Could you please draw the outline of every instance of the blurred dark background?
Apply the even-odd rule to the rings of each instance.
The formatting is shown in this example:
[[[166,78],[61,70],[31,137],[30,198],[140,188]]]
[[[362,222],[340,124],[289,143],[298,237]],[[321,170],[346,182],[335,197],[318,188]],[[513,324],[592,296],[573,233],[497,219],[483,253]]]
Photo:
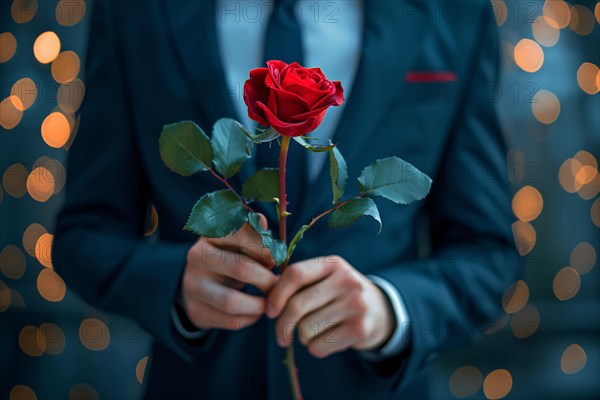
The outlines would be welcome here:
[[[502,83],[488,92],[497,100],[509,147],[507,172],[512,183],[515,244],[524,259],[525,277],[507,288],[502,301],[506,314],[481,335],[474,346],[442,356],[437,363],[430,384],[433,398],[587,399],[600,397],[600,272],[596,262],[600,232],[600,177],[598,170],[600,144],[600,3],[594,1],[514,1],[492,0],[501,32],[504,61]],[[96,311],[73,295],[53,270],[50,255],[55,214],[61,205],[68,149],[77,132],[80,105],[85,95],[84,64],[88,23],[92,1],[2,0],[0,26],[0,361],[0,399],[56,399],[138,398],[143,393],[143,372],[147,363],[150,337],[134,322]],[[147,234],[150,238],[160,224],[160,215],[149,213]]]

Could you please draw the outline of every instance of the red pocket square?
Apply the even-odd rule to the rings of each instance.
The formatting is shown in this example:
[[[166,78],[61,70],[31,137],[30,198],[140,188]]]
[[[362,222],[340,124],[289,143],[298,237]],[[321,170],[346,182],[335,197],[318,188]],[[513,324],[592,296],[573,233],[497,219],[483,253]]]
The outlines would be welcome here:
[[[405,81],[411,83],[417,83],[440,82],[453,82],[457,81],[457,74],[452,71],[410,71],[406,73]]]

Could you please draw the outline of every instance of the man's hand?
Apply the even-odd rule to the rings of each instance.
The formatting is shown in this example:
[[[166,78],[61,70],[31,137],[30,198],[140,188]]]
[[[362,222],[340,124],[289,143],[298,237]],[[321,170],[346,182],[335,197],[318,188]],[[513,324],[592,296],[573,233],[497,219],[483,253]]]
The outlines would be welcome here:
[[[271,271],[275,264],[268,250],[262,247],[262,239],[254,229],[247,224],[234,234],[218,239],[200,238],[190,249],[187,256],[187,262],[182,280],[181,301],[188,317],[195,326],[201,329],[218,328],[232,330],[238,330],[255,323],[265,310],[265,301],[263,297],[249,295],[240,291],[246,284],[252,284],[264,293],[268,293],[278,279]],[[261,215],[261,225],[266,229],[267,225],[265,217]]]
[[[368,350],[377,348],[386,342],[393,333],[396,323],[393,311],[385,295],[378,287],[339,256],[331,256],[315,260],[308,260],[289,265],[267,298],[267,315],[271,318],[279,317],[277,323],[277,341],[279,345],[285,347],[289,346],[293,338],[293,329],[297,328],[301,343],[308,347],[308,351],[316,357],[320,358],[351,348],[358,350]]]

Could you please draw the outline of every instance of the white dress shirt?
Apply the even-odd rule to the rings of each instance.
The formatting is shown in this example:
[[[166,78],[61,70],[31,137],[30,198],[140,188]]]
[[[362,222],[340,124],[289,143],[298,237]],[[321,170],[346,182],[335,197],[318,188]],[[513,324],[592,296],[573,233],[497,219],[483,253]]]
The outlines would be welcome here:
[[[346,99],[350,96],[361,53],[363,26],[363,2],[359,0],[351,0],[340,2],[305,0],[298,0],[296,10],[301,30],[305,66],[319,66],[329,79],[342,81]],[[269,2],[223,0],[218,2],[215,15],[219,48],[227,85],[240,122],[248,127],[254,126],[247,113],[247,109],[243,99],[243,86],[251,69],[263,66],[263,45],[267,23],[275,3]],[[378,276],[367,276],[387,295],[396,318],[397,328],[385,345],[377,351],[359,352],[366,358],[375,360],[398,355],[407,347],[409,319],[400,292],[389,282]],[[343,106],[330,108],[323,122],[311,135],[325,140],[332,138],[344,108]],[[325,153],[311,153],[308,159],[307,172],[316,174],[328,161]],[[173,318],[177,329],[185,338],[194,339],[202,336],[204,331],[190,331],[184,328],[174,309]]]

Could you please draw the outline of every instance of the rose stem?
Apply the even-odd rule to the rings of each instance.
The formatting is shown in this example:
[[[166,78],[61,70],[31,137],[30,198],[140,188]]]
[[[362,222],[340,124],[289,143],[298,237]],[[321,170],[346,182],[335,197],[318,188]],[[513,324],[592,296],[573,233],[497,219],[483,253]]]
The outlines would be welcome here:
[[[287,242],[286,237],[286,230],[287,204],[288,204],[286,196],[286,169],[287,157],[290,141],[290,136],[282,136],[282,139],[280,148],[279,171],[279,215],[280,235],[280,239],[285,243]],[[285,265],[282,265],[282,273],[285,269]]]
[[[287,158],[291,137],[282,135],[279,163],[279,216],[280,238],[284,243],[287,243],[286,236],[287,231],[286,227],[287,209],[288,204],[286,190],[286,168]],[[298,375],[298,370],[295,364],[293,342],[286,348],[286,357],[284,363],[288,370],[289,378],[293,396],[295,400],[302,400],[303,398],[301,393]],[[281,274],[285,271],[288,259],[281,265]]]

